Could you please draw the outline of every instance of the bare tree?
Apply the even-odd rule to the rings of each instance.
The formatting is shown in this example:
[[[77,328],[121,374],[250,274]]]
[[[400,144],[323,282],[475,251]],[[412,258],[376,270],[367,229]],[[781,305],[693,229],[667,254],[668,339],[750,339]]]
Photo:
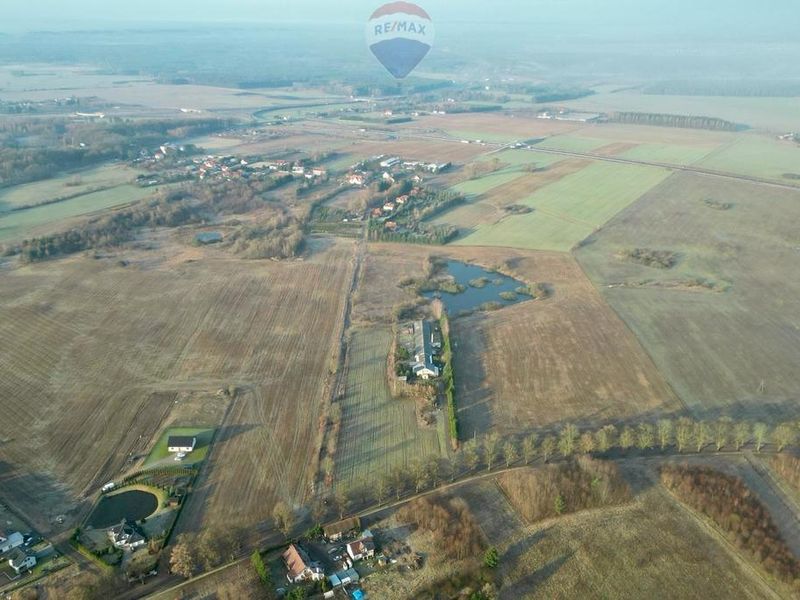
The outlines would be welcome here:
[[[197,566],[196,559],[193,552],[193,543],[191,537],[186,534],[181,534],[172,549],[170,556],[170,567],[171,571],[187,579],[191,578]]]
[[[391,486],[394,491],[396,499],[400,499],[405,488],[408,477],[406,472],[402,468],[398,467],[391,472]]]
[[[272,515],[275,526],[278,529],[286,536],[288,536],[294,525],[294,512],[284,501],[278,501],[273,508]]]
[[[220,546],[220,539],[221,531],[217,528],[206,529],[199,535],[196,546],[197,558],[203,565],[206,570],[210,570],[221,563],[223,558],[223,553]]]
[[[704,447],[710,443],[711,439],[711,430],[708,424],[703,421],[699,421],[694,424],[693,431],[693,437],[696,447],[698,453],[702,451]]]
[[[649,423],[641,423],[638,428],[637,443],[639,448],[643,450],[648,450],[653,448],[655,444],[655,433],[654,426]]]
[[[535,433],[531,433],[523,439],[522,446],[522,454],[525,465],[530,464],[534,460],[536,455],[538,438]]]
[[[516,462],[519,458],[519,453],[516,444],[512,438],[506,441],[503,447],[503,453],[506,465],[506,467],[509,467]]]
[[[590,454],[595,451],[596,447],[596,443],[595,436],[590,432],[584,432],[581,436],[579,442],[580,452],[584,454]]]
[[[596,442],[596,446],[599,451],[605,453],[615,445],[617,436],[617,431],[615,426],[610,424],[603,427],[595,433]]]
[[[560,430],[558,446],[563,456],[567,457],[572,455],[574,453],[577,440],[579,436],[578,428],[573,424],[567,424]]]
[[[782,452],[786,447],[794,443],[797,439],[797,435],[793,424],[789,423],[780,423],[775,429],[773,436],[774,437],[778,452]]]
[[[728,444],[731,433],[731,420],[728,418],[720,418],[714,425],[714,429],[715,447],[718,452]]]
[[[659,444],[662,451],[667,449],[666,448],[671,444],[674,431],[674,426],[672,420],[664,418],[658,421],[657,429],[658,433]]]
[[[548,462],[549,458],[555,451],[557,447],[556,439],[552,436],[548,435],[542,440],[541,449],[542,454],[544,462]]]
[[[411,466],[411,473],[415,488],[415,492],[418,493],[428,484],[429,478],[428,470],[426,464],[420,460],[415,460]]]
[[[759,422],[754,424],[753,429],[753,436],[756,446],[756,451],[760,452],[768,440],[768,426],[763,423]]]
[[[684,418],[679,419],[675,430],[675,438],[677,446],[679,452],[683,452],[685,448],[690,442],[692,438],[693,424],[691,420],[684,417]]]
[[[636,432],[629,426],[625,426],[622,431],[619,438],[619,445],[623,450],[627,450],[631,448],[635,445],[636,441]]]
[[[475,470],[479,462],[480,458],[477,441],[474,438],[467,441],[463,446],[463,450],[462,450],[465,463],[470,470]]]
[[[427,472],[433,488],[438,487],[442,479],[442,465],[438,457],[432,455],[427,461],[426,466]]]
[[[339,519],[342,519],[347,512],[349,508],[351,501],[350,493],[343,486],[339,485],[335,491],[334,496],[334,504],[336,508]]]
[[[485,436],[483,443],[484,455],[485,461],[487,466],[487,470],[491,470],[499,454],[499,436],[494,431]]]

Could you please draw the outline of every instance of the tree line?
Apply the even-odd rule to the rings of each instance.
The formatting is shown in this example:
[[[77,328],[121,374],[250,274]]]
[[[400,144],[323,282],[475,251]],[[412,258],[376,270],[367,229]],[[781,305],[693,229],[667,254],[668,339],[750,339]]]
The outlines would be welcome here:
[[[714,117],[678,115],[659,113],[627,112],[614,112],[608,118],[612,122],[641,125],[672,127],[724,131],[737,131],[742,128],[735,123]]]
[[[783,539],[767,509],[740,478],[719,472],[707,467],[666,465],[661,470],[661,482],[682,501],[708,517],[725,532],[730,542],[753,557],[769,573],[785,583],[793,583],[800,588],[800,563]]]

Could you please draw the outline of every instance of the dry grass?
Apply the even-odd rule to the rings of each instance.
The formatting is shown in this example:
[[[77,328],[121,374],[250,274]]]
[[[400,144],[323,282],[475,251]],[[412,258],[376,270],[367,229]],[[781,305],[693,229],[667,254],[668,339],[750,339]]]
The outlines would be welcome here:
[[[658,486],[643,493],[636,503],[619,508],[598,510],[555,519],[520,532],[501,547],[501,571],[504,585],[499,598],[602,598],[629,599],[667,597],[678,599],[701,598],[762,598],[772,596],[771,591],[749,566],[744,566],[714,534],[710,533],[680,507]]]
[[[188,509],[192,525],[232,520],[248,524],[263,518],[268,499],[301,500],[307,490],[307,472],[323,403],[323,389],[335,349],[351,267],[352,244],[342,242],[314,253],[308,261],[279,263],[233,260],[210,248],[201,259],[177,265],[163,259],[178,250],[169,243],[157,251],[129,251],[108,260],[73,258],[4,272],[0,295],[0,330],[5,348],[0,357],[0,402],[4,418],[0,424],[0,477],[3,491],[15,505],[25,507],[36,526],[47,532],[50,517],[76,509],[85,496],[123,471],[128,453],[144,454],[166,424],[221,426],[213,451],[209,473]],[[242,391],[220,424],[227,400],[211,398],[217,390],[233,383]],[[123,256],[132,262],[126,269],[116,264]]]

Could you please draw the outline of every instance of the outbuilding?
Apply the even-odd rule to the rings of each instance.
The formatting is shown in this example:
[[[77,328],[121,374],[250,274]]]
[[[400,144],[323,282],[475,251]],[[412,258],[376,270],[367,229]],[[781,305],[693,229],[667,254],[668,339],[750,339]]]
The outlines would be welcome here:
[[[195,449],[197,440],[196,437],[188,436],[168,436],[168,451],[171,453],[187,453],[191,452]]]

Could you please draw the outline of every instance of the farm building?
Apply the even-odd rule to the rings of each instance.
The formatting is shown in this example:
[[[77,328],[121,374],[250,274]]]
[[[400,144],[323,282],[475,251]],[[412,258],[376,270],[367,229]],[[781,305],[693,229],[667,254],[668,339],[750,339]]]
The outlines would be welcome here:
[[[282,557],[287,569],[287,580],[291,583],[297,583],[303,581],[318,581],[324,578],[324,572],[318,563],[311,562],[306,552],[299,545],[293,544],[283,553]]]
[[[28,554],[17,547],[9,556],[8,563],[14,571],[18,574],[24,571],[26,571],[34,567],[37,563],[36,557]]]
[[[360,519],[357,517],[353,517],[336,522],[324,527],[323,531],[326,538],[332,541],[337,541],[341,539],[345,536],[360,529]]]
[[[19,532],[7,533],[0,529],[0,554],[3,554],[12,550],[13,549],[23,545],[24,541],[23,535]]]
[[[423,379],[431,379],[439,376],[439,368],[434,364],[433,359],[435,339],[432,326],[430,322],[421,320],[413,324],[415,340],[414,363],[412,366],[412,370],[415,375]]]
[[[328,577],[330,583],[332,588],[337,588],[341,586],[355,583],[359,581],[360,577],[356,570],[352,568],[338,572]]]
[[[171,453],[188,453],[194,450],[196,446],[197,438],[190,436],[169,436],[168,441],[168,451]]]

